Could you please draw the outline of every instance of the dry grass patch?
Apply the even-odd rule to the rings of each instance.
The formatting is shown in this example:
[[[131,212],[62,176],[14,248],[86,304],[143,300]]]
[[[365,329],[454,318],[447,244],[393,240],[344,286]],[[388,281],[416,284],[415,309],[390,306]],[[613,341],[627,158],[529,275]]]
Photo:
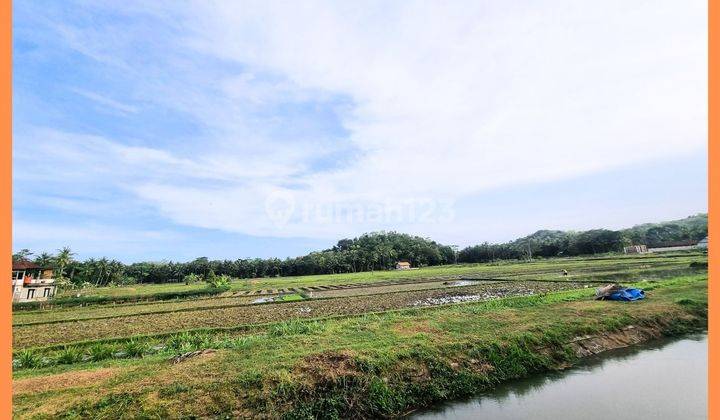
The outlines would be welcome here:
[[[349,350],[333,351],[332,350],[307,356],[298,364],[297,371],[311,378],[317,382],[332,381],[339,377],[355,375],[359,373],[355,358],[355,353]]]
[[[424,320],[404,321],[393,326],[393,331],[402,336],[413,336],[419,334],[443,335],[443,331],[434,326],[430,325],[430,320]]]
[[[65,388],[90,386],[109,379],[116,375],[120,369],[116,368],[104,368],[90,371],[79,371],[69,372],[39,377],[34,377],[23,379],[13,381],[13,395],[21,395],[27,393],[39,393],[54,390],[59,390]]]

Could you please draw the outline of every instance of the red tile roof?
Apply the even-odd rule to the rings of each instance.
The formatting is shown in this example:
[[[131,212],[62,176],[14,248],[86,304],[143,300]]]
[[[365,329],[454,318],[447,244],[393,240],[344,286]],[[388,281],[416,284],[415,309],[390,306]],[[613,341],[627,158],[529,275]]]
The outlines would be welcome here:
[[[43,268],[38,265],[30,261],[23,260],[25,261],[13,261],[12,264],[12,270],[21,270],[32,269],[36,269]]]

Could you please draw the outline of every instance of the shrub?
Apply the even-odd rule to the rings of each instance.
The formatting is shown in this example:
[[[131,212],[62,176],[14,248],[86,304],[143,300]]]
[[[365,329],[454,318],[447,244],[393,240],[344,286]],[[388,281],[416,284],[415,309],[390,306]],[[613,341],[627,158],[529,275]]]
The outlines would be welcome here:
[[[142,357],[145,352],[147,348],[146,344],[135,340],[127,341],[123,347],[123,351],[127,357]]]
[[[201,279],[201,277],[194,273],[193,273],[186,275],[183,280],[184,280],[185,284],[190,284],[199,282]]]
[[[34,351],[30,350],[21,350],[17,355],[17,360],[21,368],[33,368],[38,367],[42,364],[42,359]]]
[[[180,350],[186,348],[190,340],[190,333],[186,332],[183,332],[170,336],[166,343],[168,348],[174,350]]]
[[[58,353],[56,360],[56,364],[73,364],[82,361],[83,355],[77,348],[73,347],[67,347]]]
[[[111,346],[104,344],[95,344],[88,348],[88,355],[91,361],[99,361],[111,358],[113,354],[114,350]]]
[[[226,288],[230,286],[230,277],[226,275],[222,275],[218,276],[211,270],[207,277],[205,281],[207,282],[210,287],[217,289]]]
[[[708,269],[708,262],[706,261],[694,261],[690,263],[689,267],[693,269]]]
[[[175,334],[169,338],[166,344],[169,349],[180,351],[189,351],[204,348],[213,347],[214,343],[212,336],[208,334],[199,333],[181,332],[182,333]]]

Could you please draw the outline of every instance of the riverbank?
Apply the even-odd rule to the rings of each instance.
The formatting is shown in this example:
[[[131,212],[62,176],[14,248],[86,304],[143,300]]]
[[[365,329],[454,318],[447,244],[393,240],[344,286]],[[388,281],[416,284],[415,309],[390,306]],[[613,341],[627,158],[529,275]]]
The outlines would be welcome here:
[[[707,274],[642,283],[648,294],[647,300],[631,303],[593,301],[591,288],[462,304],[367,314],[337,319],[300,321],[280,324],[266,331],[230,337],[227,346],[218,346],[178,363],[169,362],[167,355],[157,354],[138,359],[85,362],[19,371],[15,374],[14,408],[16,417],[174,417],[257,416],[299,418],[400,416],[412,409],[466,396],[491,388],[504,381],[573,365],[586,355],[647,340],[654,337],[678,335],[707,328]]]
[[[542,373],[503,384],[476,397],[444,404],[410,414],[409,420],[469,420],[482,419],[505,420],[527,419],[546,420],[606,420],[634,420],[640,418],[650,418],[656,420],[703,420],[707,419],[708,399],[707,373],[708,367],[707,332],[678,337],[654,339],[642,344],[604,352],[600,355],[584,358],[574,368]],[[617,404],[626,400],[629,404]]]

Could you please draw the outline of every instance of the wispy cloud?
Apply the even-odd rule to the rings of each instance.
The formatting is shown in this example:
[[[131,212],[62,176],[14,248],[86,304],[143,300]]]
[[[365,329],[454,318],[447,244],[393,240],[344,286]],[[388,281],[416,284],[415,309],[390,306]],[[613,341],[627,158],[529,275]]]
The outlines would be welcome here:
[[[94,127],[93,136],[74,127],[29,128],[19,135],[18,150],[52,154],[44,174],[16,169],[18,179],[47,179],[79,182],[90,190],[109,188],[151,207],[174,223],[265,236],[335,237],[381,228],[396,228],[422,232],[463,229],[481,224],[470,216],[426,219],[415,217],[398,220],[305,217],[301,209],[360,207],[368,214],[377,205],[447,206],[482,192],[504,187],[555,181],[704,151],[706,135],[706,23],[704,2],[566,2],[549,4],[481,2],[365,3],[192,2],[181,7],[175,2],[154,2],[149,9],[139,4],[75,4],[77,15],[54,11],[45,16],[47,30],[58,34],[65,46],[101,67],[108,89],[97,90],[92,85],[72,88],[75,93],[120,113],[139,118],[151,111],[191,122],[198,133],[166,139],[128,138],[115,130]],[[277,196],[293,203],[293,214],[279,224],[267,207]],[[129,87],[129,96],[114,96],[110,79]],[[162,120],[142,121],[150,132],[163,124]]]
[[[99,104],[110,108],[123,114],[134,113],[138,113],[138,107],[130,105],[117,101],[105,96],[89,91],[82,89],[76,88],[72,88],[71,91],[81,96],[91,100]]]

